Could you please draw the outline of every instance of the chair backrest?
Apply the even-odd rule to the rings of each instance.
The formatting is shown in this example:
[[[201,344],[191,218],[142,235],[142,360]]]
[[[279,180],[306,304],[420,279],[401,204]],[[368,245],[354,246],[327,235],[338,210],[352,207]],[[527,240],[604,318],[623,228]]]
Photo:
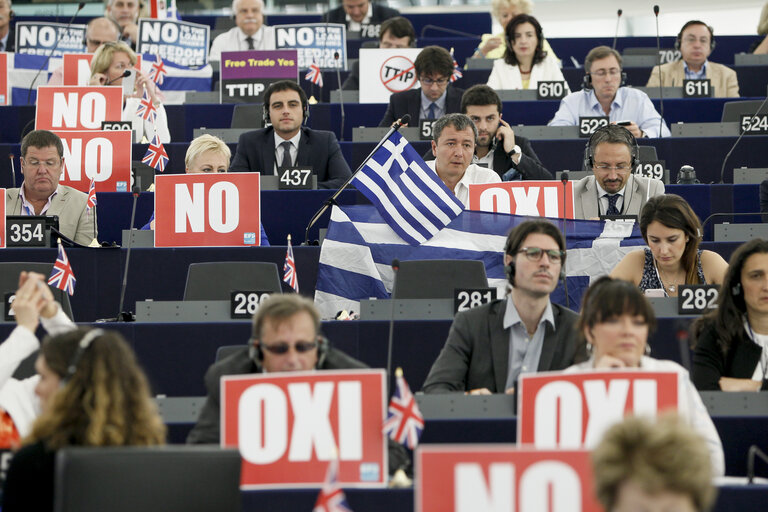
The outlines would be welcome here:
[[[218,347],[216,351],[215,362],[219,362],[220,360],[224,359],[229,356],[242,349],[244,345],[240,344],[241,345],[227,345]]]
[[[483,262],[467,260],[418,260],[416,261],[402,261],[396,275],[395,282],[394,298],[401,299],[423,299],[454,298],[455,288],[483,288],[488,287],[488,283]]]
[[[277,293],[282,293],[282,289],[277,264],[270,262],[207,262],[190,264],[189,267],[183,300],[229,300],[232,291],[238,290],[245,291],[261,291]]]
[[[0,299],[4,300],[6,294],[14,292],[18,289],[18,281],[21,271],[32,271],[42,274],[47,278],[51,275],[53,264],[51,263],[13,262],[0,262]],[[74,319],[68,294],[60,289],[49,286],[56,301],[60,303],[63,311],[70,319]]]
[[[758,100],[748,100],[744,101],[732,101],[724,103],[721,122],[740,122],[741,115],[751,115],[755,114],[762,101]],[[764,114],[768,113],[768,103],[760,109],[760,114]]]
[[[236,104],[234,107],[232,119],[230,128],[248,128],[257,129],[263,127],[263,106],[260,104]]]
[[[178,512],[206,512],[210,511],[235,512],[240,510],[240,477],[241,459],[237,450],[206,446],[168,446],[160,447],[72,447],[59,450],[56,457],[54,512],[126,512],[149,511]]]

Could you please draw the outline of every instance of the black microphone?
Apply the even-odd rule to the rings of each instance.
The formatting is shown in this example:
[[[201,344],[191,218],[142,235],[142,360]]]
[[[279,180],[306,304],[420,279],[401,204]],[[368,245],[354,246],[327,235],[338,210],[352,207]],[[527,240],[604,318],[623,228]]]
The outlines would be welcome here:
[[[420,36],[422,39],[425,35],[427,29],[430,29],[438,31],[472,38],[481,39],[481,35],[464,32],[435,25],[427,24],[422,29]]]
[[[9,154],[10,164],[11,168],[11,172],[12,184],[13,188],[16,188],[15,168],[14,161],[14,154],[10,153]]]
[[[105,84],[103,85],[107,86],[111,85],[114,82],[119,79],[127,77],[131,75],[131,71],[127,69],[122,73],[122,74],[110,80]]]
[[[739,136],[734,144],[726,155],[721,168],[720,182],[718,183],[723,183],[725,167],[728,159],[746,132],[747,131],[742,128]],[[762,110],[768,100],[768,95],[766,97],[752,116],[750,120],[750,125],[754,122],[759,114]]]
[[[400,265],[399,259],[393,259],[391,266],[393,270],[392,292],[390,301],[391,303],[391,311],[389,327],[387,362],[387,379],[388,385],[391,381],[391,376],[392,378],[391,369],[392,357],[393,337],[394,325],[396,280]]]
[[[334,54],[334,58],[336,62],[336,70],[338,86],[339,94],[339,99],[341,115],[341,121],[340,140],[343,141],[344,139],[345,112],[344,107],[342,87],[342,83],[340,79],[340,68],[338,65],[340,57],[339,53],[337,50]]]
[[[676,339],[679,347],[682,365],[686,370],[690,370],[691,366],[689,335],[687,322],[681,321],[676,322]]]
[[[50,59],[57,48],[63,35],[68,32],[70,27],[78,13],[82,10],[85,5],[85,2],[80,2],[76,11],[68,23],[64,30],[60,32],[55,42],[54,46],[49,53],[44,63],[38,71],[32,81],[28,90],[28,94],[26,104],[29,104],[31,96],[32,91],[35,83],[43,69],[46,68]]]
[[[751,445],[748,451],[747,462],[747,471],[748,483],[752,485],[755,475],[754,466],[755,455],[768,464],[768,457],[757,445]]]
[[[615,35],[613,41],[612,49],[616,49],[618,34],[620,22],[620,18],[623,12],[622,9],[618,9],[617,13],[617,17]]]
[[[567,217],[566,219],[567,211],[567,184],[569,180],[569,175],[568,171],[563,171],[561,174],[561,182],[563,186],[563,237],[566,251],[567,253]],[[567,280],[567,275],[565,263],[567,261],[567,257],[562,260],[562,266],[561,271],[563,275],[563,284],[565,296],[566,308],[570,308]]]
[[[132,231],[134,224],[137,200],[142,189],[137,185],[132,186],[133,201],[131,219],[129,227],[129,234],[125,265],[121,289],[120,300],[118,314],[116,321],[119,322],[135,321],[135,316],[130,312],[124,312],[123,310],[125,293],[127,286],[127,278],[129,266],[133,235]]]
[[[400,118],[393,123],[392,128],[395,130],[397,130],[403,126],[407,125],[410,121],[411,117],[410,114],[406,114]]]
[[[656,27],[657,58],[659,73],[659,88],[660,110],[660,124],[658,137],[661,139],[664,120],[663,91],[663,82],[661,70],[660,36],[659,35],[659,25],[658,21],[659,9],[659,5],[654,5],[653,9],[655,17]]]

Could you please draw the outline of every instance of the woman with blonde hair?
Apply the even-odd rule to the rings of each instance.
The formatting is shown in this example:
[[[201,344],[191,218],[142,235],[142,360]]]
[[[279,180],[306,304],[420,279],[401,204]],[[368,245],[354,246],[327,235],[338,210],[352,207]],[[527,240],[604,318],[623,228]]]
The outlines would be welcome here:
[[[134,91],[123,98],[124,105],[122,115],[122,120],[131,122],[135,135],[134,142],[142,142],[144,136],[150,142],[156,133],[161,143],[167,143],[171,141],[168,125],[167,115],[161,100],[160,94],[155,85],[142,71],[134,68],[137,62],[137,57],[133,50],[124,42],[106,42],[98,48],[91,61],[91,72],[90,85],[119,86],[123,84],[124,75],[127,70],[135,73]],[[157,112],[155,121],[143,119],[137,112],[145,90]]]
[[[15,455],[8,470],[3,496],[2,512],[52,510],[54,501],[54,472],[57,450],[71,446],[144,446],[159,445],[165,443],[165,427],[151,398],[146,377],[137,362],[134,354],[120,333],[99,329],[79,329],[44,340],[35,366],[40,377],[35,390],[42,412],[33,425],[31,433],[23,441],[23,446]]]
[[[532,15],[533,3],[531,0],[492,0],[491,5],[491,11],[493,16],[501,26],[502,32],[498,34],[482,34],[480,44],[475,50],[470,58],[477,58],[498,59],[504,57],[507,48],[505,31],[510,21],[515,17],[521,14]],[[552,59],[558,60],[547,41],[543,40],[543,49]]]

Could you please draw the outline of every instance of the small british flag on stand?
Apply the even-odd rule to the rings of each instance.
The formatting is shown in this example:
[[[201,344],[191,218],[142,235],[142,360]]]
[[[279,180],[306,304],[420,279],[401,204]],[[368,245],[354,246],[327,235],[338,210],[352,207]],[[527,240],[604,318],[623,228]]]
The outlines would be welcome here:
[[[152,101],[146,89],[145,89],[138,107],[136,114],[145,120],[148,120],[153,123],[155,122],[157,115],[157,110]]]
[[[149,72],[149,78],[153,80],[157,85],[162,85],[164,81],[164,76],[167,75],[167,71],[164,65],[163,61],[159,55],[156,55],[156,60],[152,64],[151,68]]]
[[[391,399],[388,409],[388,415],[383,426],[383,432],[396,442],[406,445],[411,451],[415,448],[424,429],[424,420],[417,403],[405,379],[401,368],[396,369],[396,388]]]
[[[463,77],[463,74],[454,56],[453,48],[452,47],[450,52],[453,63],[454,68],[452,74],[450,78],[450,82],[452,83],[459,79]]]
[[[297,277],[296,266],[291,243],[291,236],[289,233],[288,238],[287,251],[284,266],[284,274],[283,281],[287,283],[297,294],[299,290]]]
[[[148,147],[147,152],[143,158],[142,162],[154,168],[159,172],[163,172],[169,160],[167,153],[159,139],[159,138],[156,132]]]
[[[97,205],[97,202],[95,186],[95,180],[92,178],[90,182],[89,190],[88,194],[86,207],[88,212]]]
[[[330,461],[325,481],[321,489],[312,512],[352,512],[347,503],[345,495],[338,483],[337,479],[338,475],[338,459],[335,458]]]
[[[67,256],[60,240],[59,239],[58,248],[58,255],[53,267],[51,275],[48,280],[48,284],[67,292],[70,296],[74,294],[76,280]]]
[[[317,63],[313,60],[306,75],[305,74],[305,79],[320,87],[323,87],[322,73]]]

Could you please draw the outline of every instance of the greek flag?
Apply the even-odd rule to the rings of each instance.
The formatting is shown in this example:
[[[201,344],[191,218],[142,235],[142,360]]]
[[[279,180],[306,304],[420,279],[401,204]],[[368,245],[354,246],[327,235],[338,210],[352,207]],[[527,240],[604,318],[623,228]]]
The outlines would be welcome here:
[[[476,211],[464,211],[431,239],[417,247],[413,247],[402,240],[375,208],[369,205],[333,207],[329,228],[321,249],[315,297],[315,302],[324,318],[332,318],[341,309],[360,311],[359,300],[371,298],[389,298],[393,279],[392,260],[463,259],[484,261],[490,287],[495,287],[503,293],[507,284],[503,266],[503,249],[507,234],[511,229],[529,217]],[[645,244],[636,224],[624,222],[567,220],[567,255],[566,264],[570,304],[572,309],[579,310],[581,298],[591,279],[609,273],[625,254]],[[565,296],[561,282],[551,296],[553,302],[565,304]],[[562,230],[563,220],[548,219]]]
[[[390,136],[352,180],[352,184],[366,196],[377,208],[381,215],[398,236],[412,246],[416,246],[429,240],[463,211],[463,205],[428,166],[408,142],[397,132],[393,132]]]

